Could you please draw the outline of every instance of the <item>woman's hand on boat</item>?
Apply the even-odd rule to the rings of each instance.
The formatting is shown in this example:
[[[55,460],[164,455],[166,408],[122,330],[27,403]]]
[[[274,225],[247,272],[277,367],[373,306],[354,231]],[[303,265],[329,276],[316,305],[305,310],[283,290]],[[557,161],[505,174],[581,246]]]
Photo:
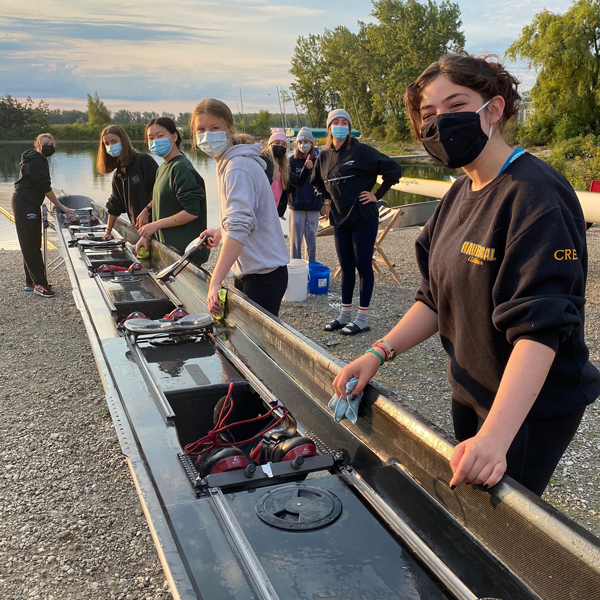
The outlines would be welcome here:
[[[210,248],[214,248],[218,246],[221,240],[221,228],[211,228],[213,229],[208,229],[202,232],[199,237],[208,236],[205,245]]]
[[[140,247],[144,247],[147,251],[148,250],[149,240],[148,238],[140,237],[140,238],[137,243],[135,249],[136,256],[138,255]]]
[[[151,237],[159,228],[156,222],[152,222],[144,225],[137,231],[142,237],[147,238]]]
[[[221,284],[217,286],[212,286],[212,280],[208,290],[207,299],[207,307],[210,313],[216,316],[220,316],[222,311],[220,306],[218,294]]]
[[[455,447],[450,461],[450,465],[454,473],[449,485],[453,488],[461,483],[482,485],[487,488],[492,487],[500,481],[506,470],[507,466],[506,455],[508,448],[496,437],[479,433],[477,435],[462,442]]]
[[[359,194],[359,200],[364,204],[368,203],[377,202],[377,197],[372,192],[368,191],[364,191]]]
[[[350,363],[341,370],[333,381],[333,386],[335,393],[338,397],[346,398],[346,383],[353,377],[357,377],[358,381],[352,393],[355,396],[362,392],[371,379],[376,373],[381,363],[379,357],[372,353],[367,353]]]
[[[61,204],[58,207],[59,210],[67,215],[75,215],[76,213],[76,211]]]
[[[135,226],[139,229],[145,225],[149,222],[149,211],[144,208],[140,213],[136,219]]]

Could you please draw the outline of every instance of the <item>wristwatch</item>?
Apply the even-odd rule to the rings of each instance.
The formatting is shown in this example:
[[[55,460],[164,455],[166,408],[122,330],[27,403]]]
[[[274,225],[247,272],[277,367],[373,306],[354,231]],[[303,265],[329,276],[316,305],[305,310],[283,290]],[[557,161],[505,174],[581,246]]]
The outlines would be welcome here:
[[[148,205],[144,208],[149,212],[147,213],[151,213],[152,210],[151,205]]]
[[[389,361],[393,360],[396,356],[397,355],[395,350],[393,349],[389,343],[382,339],[380,339],[374,344],[379,344],[384,347],[387,351],[388,353],[387,360]]]

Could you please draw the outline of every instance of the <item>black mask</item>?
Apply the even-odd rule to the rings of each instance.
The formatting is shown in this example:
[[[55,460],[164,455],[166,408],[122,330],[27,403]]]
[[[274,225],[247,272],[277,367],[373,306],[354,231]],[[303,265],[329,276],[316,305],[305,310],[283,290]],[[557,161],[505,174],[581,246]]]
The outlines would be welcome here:
[[[45,157],[49,157],[55,153],[55,147],[52,145],[43,145],[41,148],[41,152]]]
[[[444,167],[453,168],[459,168],[469,164],[475,160],[483,150],[489,138],[482,129],[478,112],[466,112],[446,113],[438,115],[421,128],[421,140],[425,149],[435,162]]]
[[[272,146],[271,146],[274,157],[278,159],[282,158],[286,155],[287,151],[286,147],[278,145],[274,145]]]

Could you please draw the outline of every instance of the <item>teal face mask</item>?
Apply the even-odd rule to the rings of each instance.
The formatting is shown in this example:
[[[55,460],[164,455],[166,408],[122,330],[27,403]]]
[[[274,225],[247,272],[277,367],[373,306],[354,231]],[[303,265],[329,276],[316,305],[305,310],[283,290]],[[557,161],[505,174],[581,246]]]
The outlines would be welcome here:
[[[348,126],[339,126],[333,125],[330,130],[333,138],[339,141],[343,140],[347,138],[350,132]]]
[[[172,149],[172,145],[170,141],[169,142],[170,137],[168,138],[160,138],[156,139],[149,143],[149,149],[150,153],[154,154],[160,157],[164,157],[168,155]]]

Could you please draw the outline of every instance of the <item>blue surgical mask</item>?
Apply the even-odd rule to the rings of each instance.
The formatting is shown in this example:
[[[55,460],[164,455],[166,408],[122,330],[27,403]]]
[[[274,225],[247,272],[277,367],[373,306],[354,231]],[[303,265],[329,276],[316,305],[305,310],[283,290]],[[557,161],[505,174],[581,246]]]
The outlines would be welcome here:
[[[226,131],[209,131],[211,132],[197,133],[196,137],[197,146],[205,153],[213,158],[218,157],[224,153],[228,145],[228,141]]]
[[[330,130],[333,138],[339,141],[341,140],[345,140],[348,136],[350,132],[348,126],[339,126],[333,125]]]
[[[164,157],[168,155],[172,148],[172,143],[169,141],[171,136],[167,138],[158,138],[149,143],[149,149],[150,153],[154,154],[160,157]]]
[[[107,146],[105,146],[106,152],[112,157],[118,157],[121,153],[122,149],[122,145],[121,143],[117,143]]]
[[[305,154],[309,153],[311,149],[311,144],[309,143],[301,143],[299,147],[301,152]]]

